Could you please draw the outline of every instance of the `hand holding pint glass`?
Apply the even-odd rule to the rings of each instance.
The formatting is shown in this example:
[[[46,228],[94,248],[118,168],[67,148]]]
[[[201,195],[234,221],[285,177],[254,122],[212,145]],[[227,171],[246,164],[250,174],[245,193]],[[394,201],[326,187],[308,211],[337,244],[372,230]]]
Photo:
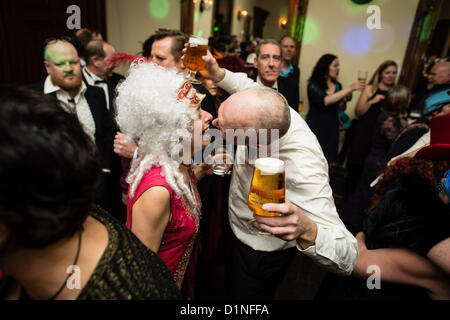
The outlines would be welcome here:
[[[358,81],[360,81],[363,86],[363,88],[366,84],[367,79],[368,75],[368,72],[367,71],[359,70],[358,73]]]
[[[263,210],[262,207],[265,203],[285,203],[285,166],[283,161],[273,158],[260,158],[256,160],[250,191],[248,198],[248,208],[254,213],[261,216],[270,216],[268,217],[280,216],[280,214],[276,212],[268,212]],[[272,236],[272,233],[262,232],[254,226],[255,219],[251,219],[247,224],[249,231],[254,234],[264,236]]]
[[[185,54],[183,62],[184,66],[189,69],[190,74],[189,78],[189,82],[198,84],[202,83],[196,79],[195,75],[198,71],[203,70],[207,68],[207,63],[201,57],[207,55],[208,45],[208,39],[197,37],[192,35],[189,39],[189,46]]]

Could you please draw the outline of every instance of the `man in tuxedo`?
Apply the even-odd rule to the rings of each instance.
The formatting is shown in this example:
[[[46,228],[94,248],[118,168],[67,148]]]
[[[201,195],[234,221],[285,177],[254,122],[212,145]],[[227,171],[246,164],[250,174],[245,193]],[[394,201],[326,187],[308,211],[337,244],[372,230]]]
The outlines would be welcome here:
[[[86,85],[98,87],[102,89],[105,95],[106,108],[108,109],[110,116],[113,121],[113,133],[115,134],[118,130],[115,120],[116,110],[115,106],[116,88],[120,81],[122,81],[125,77],[117,73],[112,72],[115,67],[107,66],[106,61],[111,56],[116,53],[115,49],[108,43],[102,40],[95,39],[88,42],[83,50],[86,63],[86,66],[82,69],[83,79]],[[123,169],[122,168],[120,157],[113,152],[111,163],[111,172],[108,186],[110,195],[114,195],[114,199],[122,199],[121,177]],[[114,216],[116,216],[120,221],[125,222],[126,212],[126,204],[122,201],[119,202],[115,201],[112,211]]]
[[[86,61],[86,67],[82,68],[83,80],[87,85],[96,86],[102,88],[105,94],[106,100],[106,106],[113,118],[116,111],[114,103],[116,94],[115,90],[119,82],[124,79],[124,76],[113,72],[114,67],[107,67],[105,61],[117,51],[107,42],[100,40],[91,40],[84,49],[84,53]]]
[[[102,179],[101,184],[96,195],[96,202],[113,214],[114,207],[112,203],[113,198],[109,191],[108,183],[111,173],[113,153],[113,139],[114,135],[112,119],[106,107],[106,101],[104,91],[100,88],[84,84],[82,80],[82,73],[78,54],[74,46],[65,38],[47,40],[44,49],[44,65],[48,75],[44,81],[36,84],[30,85],[30,88],[54,96],[63,103],[65,107],[76,114],[80,122],[82,127],[87,134],[97,146],[101,158],[102,170]]]
[[[260,85],[270,87],[279,92],[285,97],[289,104],[294,110],[298,111],[299,99],[298,85],[295,81],[289,78],[280,77],[280,73],[282,60],[282,52],[281,45],[276,40],[266,39],[259,43],[256,49],[256,57],[254,61],[254,65],[258,72],[255,76],[249,77]]]

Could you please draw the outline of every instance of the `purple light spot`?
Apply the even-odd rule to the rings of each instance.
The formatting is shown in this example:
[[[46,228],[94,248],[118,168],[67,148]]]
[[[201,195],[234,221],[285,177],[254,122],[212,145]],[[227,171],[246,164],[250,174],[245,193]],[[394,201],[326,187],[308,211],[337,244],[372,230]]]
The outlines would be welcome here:
[[[342,38],[343,45],[345,50],[348,51],[352,55],[359,55],[367,53],[371,49],[373,41],[372,35],[366,26],[355,26],[348,29],[345,33]]]

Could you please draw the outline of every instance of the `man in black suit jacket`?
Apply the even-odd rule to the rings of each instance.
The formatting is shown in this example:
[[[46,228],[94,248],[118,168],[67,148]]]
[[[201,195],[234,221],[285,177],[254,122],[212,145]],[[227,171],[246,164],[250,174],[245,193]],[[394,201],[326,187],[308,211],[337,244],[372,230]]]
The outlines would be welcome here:
[[[121,81],[125,78],[121,75],[113,72],[114,67],[107,67],[105,61],[111,56],[116,53],[114,48],[106,42],[101,40],[92,40],[84,47],[84,55],[86,62],[86,66],[82,69],[83,81],[88,85],[99,87],[103,89],[106,97],[106,105],[112,117],[114,118],[116,113],[115,103],[114,103],[116,95],[115,90],[120,81]]]
[[[282,59],[281,52],[281,47],[277,40],[267,39],[259,43],[256,50],[256,57],[254,61],[254,65],[257,69],[257,75],[250,77],[261,85],[273,88],[281,93],[285,97],[289,104],[294,110],[298,111],[299,99],[298,86],[296,82],[289,78],[280,77],[280,72]]]
[[[75,48],[71,43],[64,39],[52,40],[47,42],[44,49],[44,65],[48,74],[46,81],[31,85],[28,88],[47,94],[55,96],[58,100],[64,103],[68,110],[76,113],[79,120],[84,130],[87,134],[97,146],[101,158],[103,178],[96,197],[98,203],[106,209],[110,211],[114,210],[114,198],[110,192],[109,183],[112,167],[112,161],[114,156],[112,147],[114,135],[112,119],[106,107],[106,99],[103,89],[87,85],[82,81],[81,68],[78,55]]]

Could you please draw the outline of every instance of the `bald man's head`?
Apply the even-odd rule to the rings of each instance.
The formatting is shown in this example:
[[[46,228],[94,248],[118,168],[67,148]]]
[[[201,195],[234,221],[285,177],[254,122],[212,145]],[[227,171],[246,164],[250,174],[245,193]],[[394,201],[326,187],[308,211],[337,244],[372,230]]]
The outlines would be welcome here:
[[[442,62],[435,65],[431,70],[428,76],[428,82],[434,86],[436,85],[449,84],[450,82],[450,62],[445,61],[447,62]]]
[[[280,138],[288,131],[290,124],[290,110],[285,98],[272,88],[259,87],[252,88],[238,92],[232,95],[223,103],[219,109],[219,113],[218,118],[214,124],[220,128],[224,132],[228,129],[253,129],[257,130],[262,129],[278,129]]]

